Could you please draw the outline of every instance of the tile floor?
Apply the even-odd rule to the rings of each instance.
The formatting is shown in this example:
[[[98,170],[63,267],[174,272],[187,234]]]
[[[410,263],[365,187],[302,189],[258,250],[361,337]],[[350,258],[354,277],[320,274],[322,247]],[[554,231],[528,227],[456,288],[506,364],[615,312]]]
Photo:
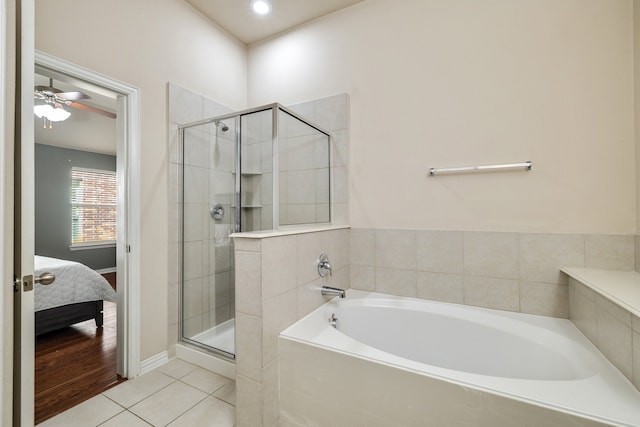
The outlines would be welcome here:
[[[184,426],[231,427],[235,426],[235,382],[224,377],[178,359],[173,359],[166,364],[137,378],[125,382],[93,398],[38,425],[40,427],[138,427],[159,426],[180,427]]]

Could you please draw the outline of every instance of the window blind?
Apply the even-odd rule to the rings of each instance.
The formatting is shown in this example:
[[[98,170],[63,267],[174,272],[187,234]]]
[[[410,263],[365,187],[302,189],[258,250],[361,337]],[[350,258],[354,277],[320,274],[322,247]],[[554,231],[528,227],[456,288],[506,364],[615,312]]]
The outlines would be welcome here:
[[[72,221],[72,245],[79,245],[89,243],[111,243],[116,241],[116,173],[111,171],[87,169],[74,167],[71,172],[72,176],[71,195]]]

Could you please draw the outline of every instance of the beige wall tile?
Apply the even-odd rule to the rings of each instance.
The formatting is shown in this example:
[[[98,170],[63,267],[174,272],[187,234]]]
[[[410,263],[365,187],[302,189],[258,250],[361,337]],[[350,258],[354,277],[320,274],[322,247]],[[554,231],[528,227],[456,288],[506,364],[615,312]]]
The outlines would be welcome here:
[[[635,270],[639,272],[640,272],[640,235],[636,235],[634,236],[635,252]]]
[[[235,276],[236,310],[243,313],[258,316],[262,316],[262,309],[261,254],[256,252],[251,252],[235,251],[235,261],[236,265]]]
[[[183,161],[185,165],[195,166],[205,168],[209,167],[210,144],[210,136],[199,127],[193,127],[191,128],[185,128],[184,135],[184,140]]]
[[[386,230],[378,229],[376,232],[376,241],[375,245],[376,251],[376,266],[380,267],[397,269],[416,270],[416,232],[412,230]]]
[[[543,283],[520,282],[520,311],[524,313],[564,318],[569,318],[569,296],[568,285],[551,284]]]
[[[203,279],[201,278],[185,281],[182,289],[183,297],[183,303],[184,317],[189,318],[203,313]]]
[[[376,230],[372,229],[368,229],[352,228],[350,231],[350,260],[352,264],[372,266],[376,266]]]
[[[573,279],[569,277],[569,318],[590,341],[595,344],[597,340],[596,313],[596,308],[595,295],[590,295],[585,286]]]
[[[297,289],[297,304],[296,319],[302,318],[328,301],[326,297],[322,296],[320,289],[324,282],[321,278],[300,286]]]
[[[632,332],[631,328],[600,307],[597,307],[597,346],[602,352],[629,380],[633,379],[632,340]]]
[[[168,168],[169,174],[169,187],[168,202],[174,204],[178,204],[182,203],[181,190],[181,172],[182,168],[178,165],[174,163],[170,163]]]
[[[278,361],[277,359],[263,369],[263,380],[262,384],[263,396],[263,426],[273,426],[279,417],[279,391],[278,368]]]
[[[292,290],[264,302],[263,309],[262,352],[262,368],[272,362],[277,358],[278,354],[277,338],[279,333],[294,323],[297,319],[297,289]]]
[[[349,137],[348,130],[340,130],[332,132],[332,141],[333,145],[332,160],[332,165],[336,167],[344,166],[348,166],[348,139]]]
[[[464,232],[464,273],[468,275],[507,279],[519,279],[518,266],[518,235],[514,233],[486,232]]]
[[[234,244],[235,250],[243,251],[260,252],[261,250],[261,245],[262,239],[238,238],[237,236],[234,240]]]
[[[502,310],[519,311],[519,282],[511,280],[487,278],[474,276],[465,276],[464,281],[464,303],[470,305]]]
[[[254,381],[242,375],[238,375],[236,379],[236,401],[237,427],[251,427],[262,426],[263,406],[262,386],[261,383]]]
[[[348,203],[348,172],[346,167],[332,167],[333,179],[333,198],[332,200],[336,203]]]
[[[350,288],[373,292],[376,290],[376,271],[375,267],[371,266],[367,266],[352,264],[350,267]]]
[[[349,120],[348,107],[349,98],[347,94],[341,94],[319,99],[313,101],[313,106],[312,119],[308,118],[319,126],[330,131],[344,129],[348,127]]]
[[[301,234],[296,236],[296,252],[297,260],[296,264],[297,270],[297,285],[305,284],[319,278],[317,267],[317,261],[320,254],[325,253],[329,258],[330,262],[333,268],[337,257],[332,249],[333,245],[329,233],[319,232],[317,233],[309,233]]]
[[[632,333],[633,346],[632,350],[633,356],[633,378],[632,382],[637,389],[640,390],[640,332],[634,331]]]
[[[334,270],[332,275],[321,279],[321,283],[326,284],[324,285],[345,289],[350,289],[350,266],[345,266],[335,270]]]
[[[236,369],[237,373],[258,382],[262,381],[262,339],[263,331],[262,318],[237,312],[235,321],[236,329]]]
[[[376,268],[376,292],[384,293],[401,296],[415,297],[417,292],[417,275],[416,271],[405,270],[384,268]]]
[[[585,236],[585,266],[588,268],[595,268],[615,270],[634,270],[635,266],[635,240],[634,236],[628,235],[617,235],[589,234]]]
[[[337,270],[347,266],[350,264],[350,229],[342,229],[338,230],[331,230],[322,233],[326,234],[329,241],[330,254],[329,255],[333,268]]]
[[[184,255],[183,272],[184,280],[189,280],[201,277],[204,275],[204,268],[203,261],[204,259],[203,244],[202,240],[195,242],[184,242]]]
[[[184,174],[184,192],[183,190],[184,203],[208,203],[208,195],[209,191],[208,182],[208,169],[191,166],[183,166]]]
[[[461,274],[463,271],[463,262],[464,246],[463,232],[453,231],[417,231],[417,270],[440,273],[448,273]]]
[[[336,203],[332,205],[331,220],[334,225],[344,225],[349,224],[349,212],[348,203]]]
[[[636,332],[640,332],[640,318],[634,315],[632,315],[632,327]]]
[[[546,283],[567,284],[567,276],[560,272],[560,267],[583,267],[585,263],[584,236],[577,234],[519,234],[519,260],[520,278],[525,281]]]
[[[463,275],[423,272],[417,272],[417,297],[419,298],[445,302],[463,304],[464,302],[464,279]]]
[[[630,312],[600,295],[598,293],[596,296],[596,303],[597,307],[604,310],[628,327],[632,327],[632,316]]]
[[[296,276],[297,272],[297,249],[296,240],[297,236],[293,235],[291,236],[283,236],[268,238],[262,240],[262,296],[264,301],[296,288],[297,282]]]

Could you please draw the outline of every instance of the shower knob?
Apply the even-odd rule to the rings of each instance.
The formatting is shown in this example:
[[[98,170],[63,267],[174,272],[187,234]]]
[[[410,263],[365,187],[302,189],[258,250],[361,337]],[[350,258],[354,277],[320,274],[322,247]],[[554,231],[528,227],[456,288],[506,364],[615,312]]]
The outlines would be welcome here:
[[[224,215],[224,210],[223,206],[219,203],[217,203],[210,207],[210,213],[211,217],[215,220],[222,220]]]

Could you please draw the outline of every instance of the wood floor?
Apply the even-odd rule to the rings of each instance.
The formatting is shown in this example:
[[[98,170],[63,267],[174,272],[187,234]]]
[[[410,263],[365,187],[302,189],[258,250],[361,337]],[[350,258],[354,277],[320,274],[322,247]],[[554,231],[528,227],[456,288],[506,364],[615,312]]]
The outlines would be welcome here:
[[[35,366],[35,420],[37,424],[86,400],[126,380],[116,375],[116,304],[104,301],[104,328],[96,329],[94,320],[79,323],[70,327],[36,337]]]

